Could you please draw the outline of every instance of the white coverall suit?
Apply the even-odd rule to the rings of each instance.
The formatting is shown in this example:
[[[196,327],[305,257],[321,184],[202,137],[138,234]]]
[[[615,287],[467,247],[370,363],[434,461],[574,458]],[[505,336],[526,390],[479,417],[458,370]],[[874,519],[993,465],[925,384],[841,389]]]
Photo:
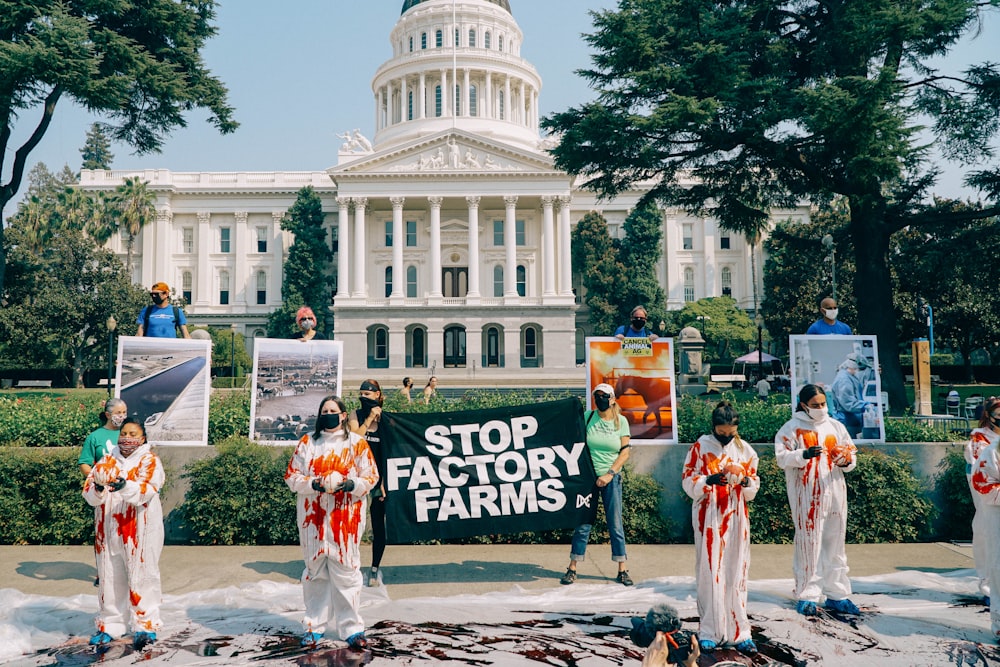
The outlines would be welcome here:
[[[309,433],[300,440],[290,461],[285,476],[286,483],[297,496],[297,521],[305,565],[302,580],[305,608],[303,623],[306,631],[323,634],[332,619],[338,637],[343,640],[365,629],[359,610],[362,585],[360,543],[366,520],[366,495],[378,482],[379,478],[374,460],[366,441],[352,433],[347,437],[339,430],[333,433],[324,431],[315,441]],[[330,492],[335,485],[349,478],[356,484],[351,492]],[[311,485],[317,477],[326,486],[327,492],[317,492]]]
[[[983,508],[984,502],[983,496],[974,489],[972,481],[974,464],[982,451],[991,445],[995,445],[1000,439],[1000,435],[989,428],[976,428],[971,432],[970,439],[965,445],[964,454],[967,465],[966,474],[969,485],[975,512],[972,523],[973,539],[973,554],[977,572],[979,591],[984,596],[989,597],[991,588],[989,581],[989,566],[994,548],[987,537],[988,529],[984,524],[988,517],[989,511]]]
[[[976,513],[984,515],[981,523],[983,539],[990,544],[995,544],[1000,537],[1000,450],[1000,441],[994,441],[980,452],[973,466],[972,484],[974,490],[980,494],[981,505]],[[1000,549],[990,548],[988,552],[988,566],[989,584],[991,590],[1000,590]],[[990,614],[991,618],[991,629],[995,638],[1000,639],[1000,603],[991,596]]]
[[[117,446],[95,464],[84,485],[83,496],[87,503],[95,508],[95,552],[99,580],[99,613],[96,620],[97,630],[118,638],[130,631],[157,632],[160,627],[161,579],[158,565],[164,542],[164,530],[159,491],[165,479],[162,463],[147,443],[140,446],[126,459]],[[127,481],[121,491],[113,491],[107,486],[100,492],[94,481],[94,474],[100,467],[111,468],[116,466]]]
[[[795,582],[794,595],[796,599],[819,603],[823,595],[832,600],[841,600],[849,597],[851,590],[845,548],[847,513],[847,490],[844,473],[855,469],[857,449],[843,424],[828,416],[816,423],[801,411],[796,411],[790,421],[783,425],[775,437],[775,452],[777,465],[785,470],[788,497],[795,528],[793,567]],[[804,450],[815,445],[824,447],[819,457],[804,459]]]
[[[690,449],[685,461],[682,480],[683,489],[693,499],[692,516],[696,553],[697,602],[700,619],[699,639],[712,641],[718,644],[737,643],[751,638],[751,626],[746,612],[748,574],[750,559],[750,527],[747,503],[755,497],[760,485],[758,474],[758,457],[752,446],[735,438],[723,447],[713,435],[702,435]],[[724,471],[730,465],[737,465],[748,480],[747,486],[735,485],[718,486],[705,484],[707,476]]]

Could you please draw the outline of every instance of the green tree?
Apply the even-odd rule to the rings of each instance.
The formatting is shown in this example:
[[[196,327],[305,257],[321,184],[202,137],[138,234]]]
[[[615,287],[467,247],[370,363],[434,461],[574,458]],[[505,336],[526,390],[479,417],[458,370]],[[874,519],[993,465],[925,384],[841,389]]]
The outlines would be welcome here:
[[[88,0],[39,0],[31,2],[3,3],[0,24],[0,171],[10,174],[9,180],[0,183],[0,210],[15,196],[21,185],[28,157],[46,134],[58,104],[64,97],[108,119],[106,126],[112,140],[135,147],[138,153],[157,152],[172,129],[186,125],[185,113],[197,108],[207,109],[209,121],[225,134],[237,129],[224,85],[206,68],[200,52],[214,32],[215,0],[148,0],[142,3],[128,2],[95,3]],[[4,228],[0,225],[0,295],[6,290],[6,249],[11,246],[3,242]],[[10,146],[17,120],[28,125],[27,138],[17,147]],[[8,155],[14,156],[9,171],[2,169]]]
[[[654,323],[661,321],[666,314],[664,293],[657,276],[658,263],[662,256],[660,239],[662,235],[663,223],[662,211],[653,203],[649,202],[636,207],[628,216],[623,225],[625,235],[621,242],[619,255],[624,269],[623,291],[619,300],[619,323],[627,322],[632,308],[640,304],[647,308],[649,326],[656,330]]]
[[[706,0],[619,0],[619,10],[594,13],[595,32],[586,38],[595,50],[592,68],[581,72],[598,92],[598,100],[546,118],[542,126],[563,136],[553,153],[558,167],[584,177],[588,186],[604,196],[615,196],[643,180],[655,183],[645,197],[718,217],[721,227],[745,233],[758,227],[772,207],[790,206],[803,196],[821,201],[843,196],[850,212],[848,231],[855,252],[858,331],[878,335],[883,381],[895,412],[906,407],[888,262],[891,234],[909,225],[917,226],[944,219],[957,224],[998,214],[999,208],[945,213],[926,204],[926,193],[937,177],[922,130],[937,140],[947,158],[969,167],[992,156],[1000,103],[1000,77],[997,64],[974,65],[955,77],[940,72],[936,63],[966,35],[976,30],[987,7],[999,3],[974,0],[794,3],[758,0],[719,3]],[[1000,193],[1000,171],[971,173],[966,179],[995,197]],[[681,175],[694,182],[682,187]]]
[[[155,205],[156,195],[148,190],[146,182],[136,177],[125,179],[123,183],[117,187],[110,199],[110,219],[111,229],[123,229],[127,235],[126,239],[127,255],[125,267],[131,268],[135,240],[144,226],[154,219],[156,214]]]
[[[98,123],[93,123],[87,133],[84,146],[80,151],[83,158],[82,169],[97,170],[106,170],[111,168],[114,157],[110,149],[110,141],[102,125]]]
[[[238,333],[234,333],[230,328],[215,328],[207,327],[195,327],[191,331],[203,329],[210,335],[212,342],[212,348],[211,357],[215,368],[225,368],[225,375],[229,374],[230,365],[234,367],[236,377],[244,375],[251,369],[253,362],[246,348],[245,335]]]
[[[624,284],[624,267],[619,260],[617,250],[610,236],[606,220],[598,212],[590,211],[582,218],[571,232],[572,265],[581,275],[583,287],[585,291],[584,302],[589,310],[589,321],[592,335],[612,335],[621,320],[621,297]]]
[[[736,301],[730,297],[711,297],[688,303],[680,310],[672,313],[672,326],[675,337],[683,327],[694,327],[701,331],[706,343],[704,358],[706,362],[721,361],[729,362],[734,358],[756,349],[756,326],[745,311],[739,308]]]
[[[296,200],[286,213],[281,223],[281,229],[293,233],[294,239],[283,266],[284,277],[282,284],[283,307],[270,315],[268,325],[268,336],[289,337],[294,331],[294,312],[303,305],[309,305],[320,320],[316,326],[324,327],[324,315],[329,314],[333,280],[327,271],[333,254],[327,238],[321,200],[311,186],[307,186],[298,191]]]

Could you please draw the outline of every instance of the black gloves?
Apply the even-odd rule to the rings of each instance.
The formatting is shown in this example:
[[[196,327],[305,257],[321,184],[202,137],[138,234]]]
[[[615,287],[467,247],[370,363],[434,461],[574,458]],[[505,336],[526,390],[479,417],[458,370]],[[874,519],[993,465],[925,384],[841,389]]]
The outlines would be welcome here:
[[[818,457],[823,453],[823,447],[820,445],[815,445],[808,448],[803,451],[803,455],[804,459],[809,459],[813,458]]]
[[[94,485],[95,489],[99,492],[103,492],[105,487],[103,485],[97,484],[95,481]]]
[[[726,478],[726,472],[720,472],[711,475],[707,477],[705,481],[707,485],[725,486],[728,484]]]
[[[355,487],[355,481],[352,479],[347,479],[329,491],[330,493],[335,493],[340,491],[347,492],[353,491]],[[317,477],[312,479],[311,486],[313,490],[319,493],[326,493],[328,491],[323,485],[321,479]]]
[[[126,478],[118,478],[115,483],[109,485],[110,490],[114,492],[119,491],[123,489],[126,483]]]
[[[327,491],[326,490],[322,483],[320,478],[313,478],[311,485],[313,490],[319,493],[323,493]]]
[[[340,491],[348,493],[354,490],[355,486],[355,481],[352,479],[347,479],[337,486],[333,491]]]

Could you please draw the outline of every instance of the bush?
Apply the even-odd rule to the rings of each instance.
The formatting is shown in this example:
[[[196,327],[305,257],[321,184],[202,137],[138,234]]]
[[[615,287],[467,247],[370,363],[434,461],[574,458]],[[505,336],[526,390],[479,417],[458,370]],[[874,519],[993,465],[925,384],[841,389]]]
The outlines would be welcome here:
[[[876,450],[859,450],[857,467],[847,475],[848,507],[847,541],[853,543],[913,542],[925,539],[930,535],[932,521],[936,511],[932,503],[922,495],[920,481],[912,474],[910,457],[903,454],[889,456]],[[758,471],[762,486],[755,499],[750,503],[751,537],[753,542],[786,544],[794,541],[794,526],[788,501],[784,470],[778,468],[773,452],[760,453]]]
[[[285,545],[299,543],[296,522],[295,497],[289,490],[283,479],[292,450],[258,445],[241,436],[233,436],[217,444],[218,454],[214,457],[196,461],[186,466],[184,476],[191,480],[191,486],[180,509],[184,525],[195,537],[193,543],[203,545]]]
[[[947,442],[952,439],[944,430],[933,428],[925,424],[918,423],[909,417],[893,418],[884,420],[886,437],[886,442],[904,443],[911,442]]]
[[[56,450],[30,451],[0,448],[0,544],[82,544],[93,543],[94,529],[94,511],[82,498],[82,477],[78,472],[77,462],[80,452],[80,447]]]
[[[679,427],[679,442],[695,442],[701,435],[711,432],[711,414],[717,404],[724,399],[731,401],[740,415],[739,434],[745,441],[758,443],[773,442],[774,436],[784,423],[792,417],[787,395],[772,396],[766,402],[754,399],[745,402],[737,401],[732,393],[725,393],[709,397],[701,396],[683,396],[678,402],[676,416]]]
[[[22,396],[0,397],[0,445],[16,447],[79,447],[87,435],[99,426],[98,416],[103,407],[104,393],[92,392],[82,396],[56,396],[46,395],[26,397]]]
[[[938,466],[940,471],[935,478],[935,485],[942,509],[940,525],[944,533],[940,538],[950,540],[972,540],[972,520],[975,514],[975,508],[973,504],[966,474],[966,463],[962,446],[949,448]]]
[[[225,392],[213,392],[210,399],[209,411],[208,444],[214,445],[232,436],[249,436],[250,410],[250,394],[246,391],[227,391]]]

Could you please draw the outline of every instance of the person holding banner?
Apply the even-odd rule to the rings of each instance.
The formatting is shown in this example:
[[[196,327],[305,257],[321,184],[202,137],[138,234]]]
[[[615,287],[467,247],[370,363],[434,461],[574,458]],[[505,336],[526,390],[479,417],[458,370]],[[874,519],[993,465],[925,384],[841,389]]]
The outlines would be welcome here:
[[[760,485],[757,473],[758,457],[754,449],[738,436],[739,415],[730,402],[725,400],[718,403],[712,414],[712,435],[702,435],[692,446],[685,461],[682,478],[683,489],[693,501],[692,512],[696,554],[697,601],[700,620],[699,636],[701,648],[709,652],[724,643],[732,643],[743,654],[753,654],[757,652],[747,614],[747,584],[750,556],[750,525],[747,503],[755,497]]]
[[[655,340],[659,337],[646,327],[647,315],[646,309],[642,305],[634,307],[630,315],[630,324],[619,326],[613,335],[620,340],[627,338],[647,338],[651,341]]]
[[[312,340],[325,340],[325,336],[317,330],[317,319],[312,309],[308,306],[301,306],[296,313],[296,323],[299,327],[301,331],[294,333],[293,338],[306,342]]]
[[[378,382],[373,379],[366,379],[361,384],[359,394],[361,407],[350,415],[349,424],[351,431],[361,436],[366,440],[374,458],[379,476],[379,483],[369,494],[371,499],[370,508],[372,535],[372,563],[367,583],[370,588],[379,585],[379,566],[386,547],[386,520],[385,503],[386,451],[384,438],[381,429],[381,420],[384,397]]]
[[[314,433],[304,435],[297,445],[286,471],[284,479],[289,488],[297,494],[297,522],[305,563],[302,579],[305,606],[303,646],[315,646],[322,638],[327,625],[332,621],[338,636],[346,641],[350,647],[362,650],[368,646],[359,609],[362,584],[360,541],[365,528],[365,496],[379,482],[374,460],[366,441],[347,429],[347,408],[339,396],[328,396],[321,400]]]
[[[564,585],[574,584],[577,577],[577,563],[583,560],[597,509],[596,496],[600,495],[605,512],[612,551],[612,561],[618,563],[618,573],[616,581],[626,586],[633,586],[633,581],[629,575],[626,564],[627,559],[622,512],[622,481],[621,472],[629,456],[630,431],[628,422],[617,405],[613,386],[602,382],[594,389],[593,396],[596,409],[585,413],[586,440],[594,468],[598,474],[594,496],[595,500],[591,509],[590,521],[577,527],[572,538],[570,560],[567,570],[559,582]]]
[[[781,427],[775,437],[775,453],[777,465],[785,470],[787,493],[795,527],[793,567],[798,614],[814,616],[822,596],[826,596],[825,606],[839,613],[858,614],[860,609],[848,598],[851,592],[845,548],[847,516],[847,490],[844,474],[854,469],[857,463],[857,450],[844,425],[829,416],[825,391],[819,385],[805,384],[799,392],[797,407],[792,419]]]

